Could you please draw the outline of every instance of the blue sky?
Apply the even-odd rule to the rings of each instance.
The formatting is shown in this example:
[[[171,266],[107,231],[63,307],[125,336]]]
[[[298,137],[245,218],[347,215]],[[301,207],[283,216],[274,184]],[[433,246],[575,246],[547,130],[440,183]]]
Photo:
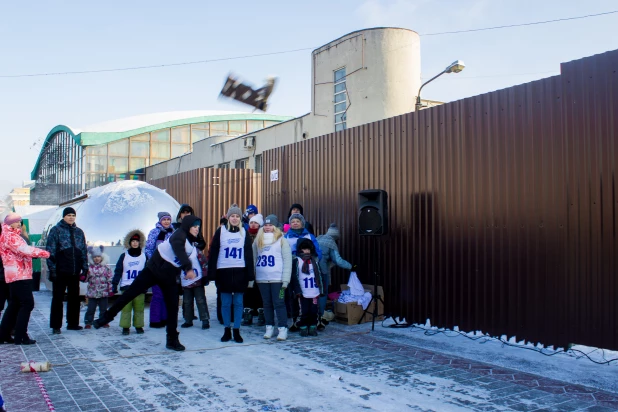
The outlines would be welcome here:
[[[618,2],[611,0],[580,1],[576,0],[424,0],[256,1],[193,1],[173,2],[141,1],[58,1],[0,2],[0,75],[6,75],[114,68],[211,59],[317,47],[354,30],[379,26],[406,27],[421,34],[548,20],[618,10]],[[38,153],[31,145],[59,123],[77,127],[144,113],[194,109],[247,110],[235,103],[217,99],[227,72],[234,71],[257,85],[269,74],[278,75],[280,82],[271,102],[270,114],[300,115],[310,111],[310,50],[294,53],[177,67],[95,74],[15,78],[0,78],[0,140],[2,144],[0,179],[18,184],[29,177]],[[455,59],[463,59],[467,67],[461,74],[444,76],[423,90],[423,98],[450,101],[558,74],[560,63],[618,48],[618,14],[573,21],[472,33],[421,37],[422,76],[427,80]]]

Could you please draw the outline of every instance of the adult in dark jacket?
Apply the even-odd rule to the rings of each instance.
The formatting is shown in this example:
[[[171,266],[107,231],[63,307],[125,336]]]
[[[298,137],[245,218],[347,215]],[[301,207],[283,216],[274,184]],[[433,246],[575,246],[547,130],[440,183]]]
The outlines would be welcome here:
[[[296,203],[291,206],[288,214],[287,221],[288,223],[292,214],[299,214],[305,217],[303,205]],[[310,234],[315,235],[313,227],[311,223],[307,221],[305,221],[305,225],[304,226]]]
[[[148,260],[152,257],[158,246],[170,238],[174,231],[171,215],[167,212],[158,212],[158,221],[153,229],[149,232],[144,251]],[[151,328],[161,328],[166,325],[167,315],[163,294],[159,287],[155,285],[152,289],[152,298],[150,304],[150,310],[149,315]]]
[[[231,322],[231,306],[234,305],[234,318],[233,339],[239,343],[243,342],[239,329],[243,311],[243,295],[250,282],[255,280],[253,253],[251,240],[242,225],[241,218],[242,210],[234,203],[227,212],[228,225],[218,228],[214,235],[209,249],[208,274],[210,280],[214,280],[221,295],[222,305],[222,314],[224,322],[225,331],[221,341],[226,342],[232,339]]]
[[[67,330],[79,330],[84,329],[79,325],[80,309],[79,293],[80,291],[79,280],[85,281],[88,273],[88,266],[86,242],[84,232],[75,224],[76,212],[73,208],[68,207],[63,210],[63,219],[56,224],[50,231],[46,243],[46,250],[50,253],[50,257],[47,261],[47,266],[49,270],[49,279],[53,284],[53,292],[51,305],[50,324],[54,334],[60,334],[63,316],[63,303],[65,290],[67,294]]]
[[[180,227],[183,217],[190,215],[195,215],[194,209],[190,205],[186,204],[182,204],[177,215],[176,222],[172,224],[173,228],[177,229]],[[195,246],[199,249],[203,251],[206,247],[206,243],[201,229],[197,237],[198,240]]]
[[[104,314],[101,318],[94,321],[93,326],[97,329],[111,322],[118,313],[132,300],[149,288],[155,285],[159,286],[163,294],[168,315],[166,323],[167,340],[166,348],[182,352],[186,348],[179,342],[177,329],[178,315],[178,290],[176,280],[180,275],[181,271],[185,271],[189,280],[196,276],[193,269],[194,266],[189,257],[194,248],[193,244],[197,241],[197,235],[202,221],[196,216],[187,216],[183,220],[179,229],[174,232],[167,242],[160,244],[149,259],[144,270],[138,275],[130,286]]]

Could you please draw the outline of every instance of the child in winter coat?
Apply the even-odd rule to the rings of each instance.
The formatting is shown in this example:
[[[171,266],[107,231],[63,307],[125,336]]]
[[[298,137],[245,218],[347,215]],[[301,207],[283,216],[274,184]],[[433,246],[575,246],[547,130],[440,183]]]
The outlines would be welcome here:
[[[320,260],[322,256],[320,248],[316,238],[306,227],[306,222],[303,216],[298,213],[291,213],[289,220],[290,228],[284,236],[289,243],[293,255],[296,256],[297,244],[301,239],[306,239],[311,240],[314,246],[313,250],[317,253],[318,261]],[[289,292],[286,297],[286,306],[288,317],[291,317],[293,323],[290,329],[291,332],[295,332],[299,330],[297,323],[300,309],[298,305],[298,300]],[[297,208],[292,208],[291,211],[293,211]]]
[[[115,268],[115,274],[112,284],[112,289],[113,293],[118,293],[118,288],[121,291],[126,291],[136,278],[146,266],[147,258],[143,249],[145,242],[145,236],[141,231],[136,229],[129,232],[125,237],[123,244],[126,250],[119,258]],[[122,335],[130,335],[131,319],[138,334],[144,334],[144,322],[145,290],[144,293],[139,294],[124,306],[121,311],[120,326],[123,330]]]
[[[89,247],[89,269],[87,279],[87,289],[86,296],[88,299],[88,305],[84,320],[86,329],[91,329],[94,320],[94,316],[97,306],[99,307],[99,315],[101,316],[107,310],[108,304],[108,296],[110,296],[112,280],[112,274],[111,270],[107,265],[109,262],[109,257],[103,253],[104,246]]]
[[[239,329],[243,311],[243,295],[250,281],[255,281],[253,254],[251,241],[242,225],[241,218],[242,210],[234,203],[227,212],[228,225],[217,228],[210,245],[208,266],[210,278],[216,281],[217,287],[221,294],[223,316],[225,331],[221,339],[222,343],[232,340],[231,319],[231,306],[234,305],[234,318],[233,339],[239,343],[243,342]]]
[[[194,271],[197,276],[193,279],[186,279],[186,272],[181,272],[181,283],[183,291],[183,314],[185,321],[181,326],[183,328],[193,327],[193,315],[194,317],[193,302],[195,301],[197,305],[200,320],[202,323],[202,330],[210,329],[210,319],[205,291],[207,271],[207,262],[205,257],[199,248],[198,243],[192,246],[194,249],[189,257],[194,264]]]
[[[303,239],[298,242],[297,249],[297,257],[293,260],[292,269],[291,285],[294,295],[299,299],[300,305],[301,317],[299,325],[301,336],[317,336],[318,310],[318,299],[323,293],[323,281],[314,246],[310,239]]]
[[[264,304],[263,312],[265,317],[266,331],[264,335],[264,339],[269,339],[273,336],[275,321],[275,312],[277,316],[278,333],[277,340],[287,340],[287,316],[285,306],[284,293],[290,281],[293,260],[290,247],[279,228],[279,223],[276,215],[268,215],[264,222],[264,226],[259,231],[253,245],[253,252],[256,269],[256,282]]]

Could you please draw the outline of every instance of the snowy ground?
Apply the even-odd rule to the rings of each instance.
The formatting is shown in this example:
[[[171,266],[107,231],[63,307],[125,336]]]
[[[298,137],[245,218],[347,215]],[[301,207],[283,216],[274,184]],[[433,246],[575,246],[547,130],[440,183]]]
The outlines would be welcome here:
[[[549,357],[521,349],[503,347],[495,342],[472,341],[462,337],[426,336],[418,329],[389,329],[377,324],[375,332],[371,332],[371,324],[352,326],[332,324],[317,338],[302,338],[294,333],[286,343],[262,339],[263,329],[255,326],[241,329],[246,343],[220,343],[223,327],[214,319],[211,330],[202,331],[198,326],[181,330],[180,340],[188,350],[179,354],[165,349],[165,331],[146,328],[145,335],[122,336],[116,320],[111,328],[76,332],[63,330],[62,335],[50,335],[48,321],[51,293],[43,291],[35,293],[37,305],[30,324],[31,335],[39,344],[32,347],[0,346],[0,391],[7,401],[9,411],[26,410],[30,412],[48,410],[31,374],[18,374],[18,359],[50,360],[54,366],[51,372],[39,374],[57,411],[112,410],[116,411],[149,410],[155,411],[268,410],[308,411],[327,410],[350,411],[361,409],[380,411],[423,410],[445,411],[468,410],[618,410],[618,395],[599,391],[617,392],[617,366],[599,366],[588,361],[561,355]],[[211,315],[215,314],[215,289],[211,285],[207,289]]]

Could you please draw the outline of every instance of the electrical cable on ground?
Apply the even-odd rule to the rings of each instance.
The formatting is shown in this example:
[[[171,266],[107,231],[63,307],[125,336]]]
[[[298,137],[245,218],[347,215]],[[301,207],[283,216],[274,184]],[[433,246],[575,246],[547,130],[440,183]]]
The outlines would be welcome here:
[[[0,78],[12,78],[35,77],[86,74],[139,70],[191,65],[250,58],[292,53],[296,52],[316,49],[318,47],[307,47],[297,49],[256,54],[252,55],[236,56],[205,60],[149,65],[119,68],[101,69],[74,71],[26,74],[0,75]],[[599,13],[549,20],[516,24],[498,26],[464,30],[432,33],[419,34],[419,36],[432,36],[467,33],[511,28],[547,24],[559,22],[576,20],[613,14],[618,13],[618,10]],[[521,74],[512,74],[516,76]]]
[[[389,318],[385,318],[382,322],[382,327],[387,328],[410,328],[419,329],[419,331],[424,331],[424,336],[433,336],[439,334],[443,334],[448,337],[455,337],[462,336],[474,341],[485,339],[479,344],[484,344],[490,341],[496,341],[500,342],[502,347],[506,346],[533,351],[549,357],[560,354],[570,356],[574,356],[576,360],[580,359],[584,357],[596,364],[603,365],[609,365],[613,362],[618,362],[618,358],[615,358],[607,360],[605,356],[605,351],[601,349],[603,354],[603,361],[598,361],[588,356],[600,348],[597,348],[587,353],[580,350],[571,348],[565,351],[564,349],[554,351],[547,353],[541,348],[525,346],[511,343],[502,339],[487,335],[475,336],[470,336],[466,333],[460,331],[456,331],[448,329],[428,329],[418,325],[406,323],[399,323],[393,318],[396,324],[388,325],[383,324]]]

